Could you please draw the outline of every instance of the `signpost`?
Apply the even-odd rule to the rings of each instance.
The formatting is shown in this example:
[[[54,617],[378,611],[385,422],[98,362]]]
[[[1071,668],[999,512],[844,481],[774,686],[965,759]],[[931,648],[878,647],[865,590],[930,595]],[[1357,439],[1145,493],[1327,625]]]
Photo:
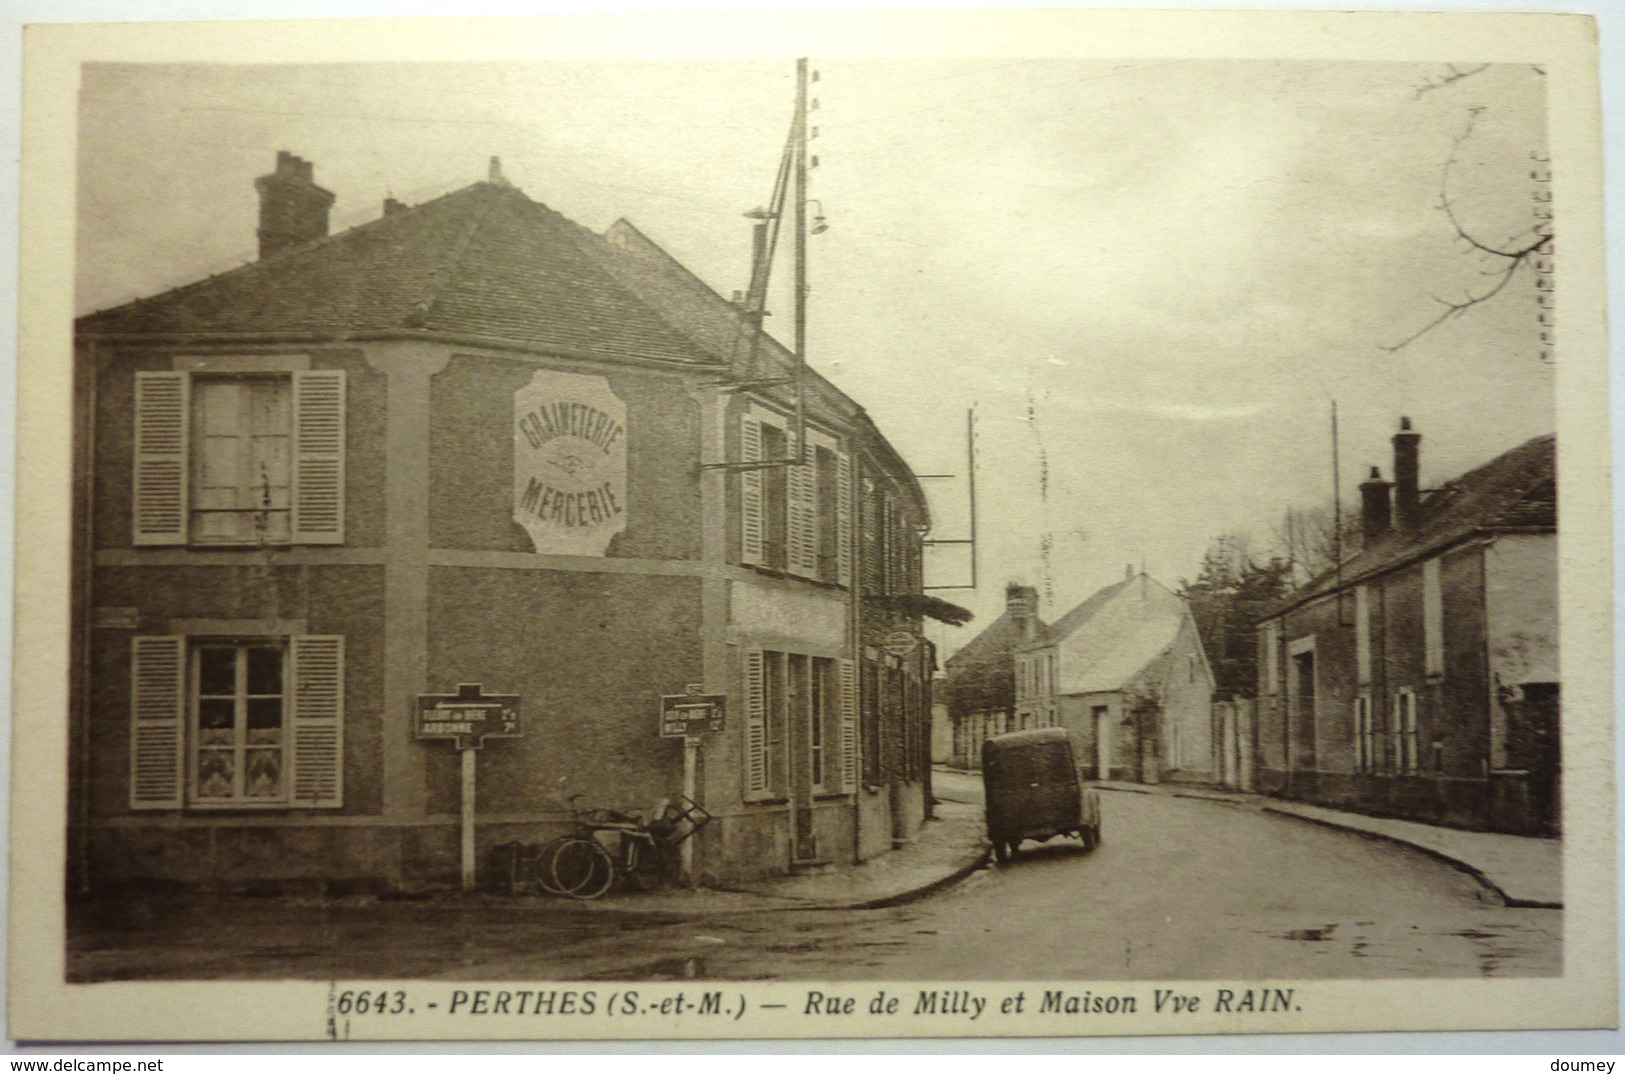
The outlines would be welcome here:
[[[660,738],[679,737],[684,739],[683,795],[690,802],[697,802],[697,773],[701,740],[699,735],[721,733],[725,729],[726,695],[703,693],[703,684],[686,684],[684,695],[662,695],[659,723]],[[683,842],[680,849],[682,874],[685,881],[692,881],[694,841],[690,839]]]
[[[476,799],[475,756],[486,738],[520,737],[521,721],[518,695],[486,694],[479,683],[458,684],[455,695],[418,695],[414,732],[418,740],[453,739],[461,754],[461,861],[463,890],[473,890],[475,883],[475,853],[474,824]]]

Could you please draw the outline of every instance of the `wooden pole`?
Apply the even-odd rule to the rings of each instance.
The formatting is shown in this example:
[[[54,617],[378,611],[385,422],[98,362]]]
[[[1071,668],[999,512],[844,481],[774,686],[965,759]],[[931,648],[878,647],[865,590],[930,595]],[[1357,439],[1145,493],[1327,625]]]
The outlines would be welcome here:
[[[464,747],[461,752],[461,874],[462,890],[474,891],[476,875],[475,855],[476,765],[477,749]]]

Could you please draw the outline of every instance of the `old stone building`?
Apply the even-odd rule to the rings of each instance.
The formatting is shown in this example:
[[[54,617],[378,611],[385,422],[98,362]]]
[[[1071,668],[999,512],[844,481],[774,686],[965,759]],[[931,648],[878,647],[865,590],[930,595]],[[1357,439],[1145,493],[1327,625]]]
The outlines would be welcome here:
[[[658,735],[662,696],[700,691],[725,698],[725,727],[702,738],[694,794],[713,816],[694,853],[699,877],[722,880],[862,859],[906,836],[925,816],[931,648],[923,643],[899,657],[874,638],[919,630],[920,551],[929,518],[916,478],[858,405],[812,371],[795,377],[793,358],[742,314],[627,223],[596,235],[526,196],[499,175],[411,208],[389,199],[378,219],[333,236],[311,164],[285,153],[259,186],[261,256],[251,264],[76,322],[76,583],[71,836],[76,882],[418,888],[456,881],[461,770],[454,743],[414,737],[419,700],[470,685],[517,700],[518,737],[488,739],[478,753],[478,845],[548,837],[571,823],[570,798],[636,810],[683,787],[683,740]]]
[[[1364,550],[1273,609],[1259,624],[1259,695],[1253,764],[1259,789],[1344,808],[1446,824],[1527,834],[1551,834],[1559,828],[1560,671],[1557,596],[1558,550],[1554,436],[1537,437],[1430,491],[1420,485],[1420,436],[1405,418],[1393,439],[1393,483],[1383,479],[1375,466],[1362,486]]]

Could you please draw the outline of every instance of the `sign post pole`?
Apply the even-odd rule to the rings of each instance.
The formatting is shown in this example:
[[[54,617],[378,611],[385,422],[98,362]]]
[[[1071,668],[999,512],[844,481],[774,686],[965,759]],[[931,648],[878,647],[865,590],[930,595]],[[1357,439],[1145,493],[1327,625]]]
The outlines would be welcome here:
[[[476,884],[476,847],[475,838],[477,753],[487,738],[513,738],[522,735],[519,695],[487,694],[479,683],[460,683],[453,694],[418,695],[414,723],[414,736],[420,740],[453,740],[460,754],[461,772],[461,886],[464,891],[473,891]]]
[[[477,749],[470,747],[460,748],[461,760],[461,883],[464,892],[474,890],[476,871],[475,859],[476,763]]]
[[[701,741],[698,736],[686,736],[684,740],[684,764],[682,793],[689,802],[697,802],[697,772]],[[689,887],[695,887],[694,864],[695,840],[686,838],[680,845],[681,881]]]
[[[659,733],[662,738],[683,738],[683,764],[682,795],[690,806],[698,804],[698,770],[702,735],[722,732],[725,724],[726,695],[705,694],[702,682],[686,684],[684,695],[662,695]],[[696,884],[695,867],[695,840],[685,838],[679,849],[682,882],[691,887]]]

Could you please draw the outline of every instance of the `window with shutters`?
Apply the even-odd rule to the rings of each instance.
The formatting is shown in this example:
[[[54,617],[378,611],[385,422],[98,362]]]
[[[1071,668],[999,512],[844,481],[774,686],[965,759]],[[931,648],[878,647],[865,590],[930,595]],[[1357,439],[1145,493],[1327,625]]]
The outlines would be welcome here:
[[[133,638],[132,679],[131,808],[288,807],[334,807],[342,804],[342,639],[331,635],[259,638],[153,636]]]
[[[829,435],[808,428],[806,451],[801,451],[793,424],[787,417],[755,408],[740,419],[740,462],[745,468],[739,473],[740,559],[743,564],[841,586],[850,586],[852,570],[851,463]]]
[[[852,662],[779,651],[753,650],[746,653],[745,792],[746,800],[782,800],[790,794],[792,728],[806,737],[797,748],[805,751],[808,778],[814,793],[849,792],[855,788],[857,775],[857,737],[856,678]]]
[[[343,542],[345,378],[343,371],[240,373],[145,372],[136,374],[133,540],[136,545],[196,545],[333,544]]]
[[[1403,774],[1415,774],[1419,769],[1419,747],[1415,693],[1411,687],[1404,687],[1397,691],[1395,697],[1395,713],[1392,731],[1394,764],[1396,769]]]

